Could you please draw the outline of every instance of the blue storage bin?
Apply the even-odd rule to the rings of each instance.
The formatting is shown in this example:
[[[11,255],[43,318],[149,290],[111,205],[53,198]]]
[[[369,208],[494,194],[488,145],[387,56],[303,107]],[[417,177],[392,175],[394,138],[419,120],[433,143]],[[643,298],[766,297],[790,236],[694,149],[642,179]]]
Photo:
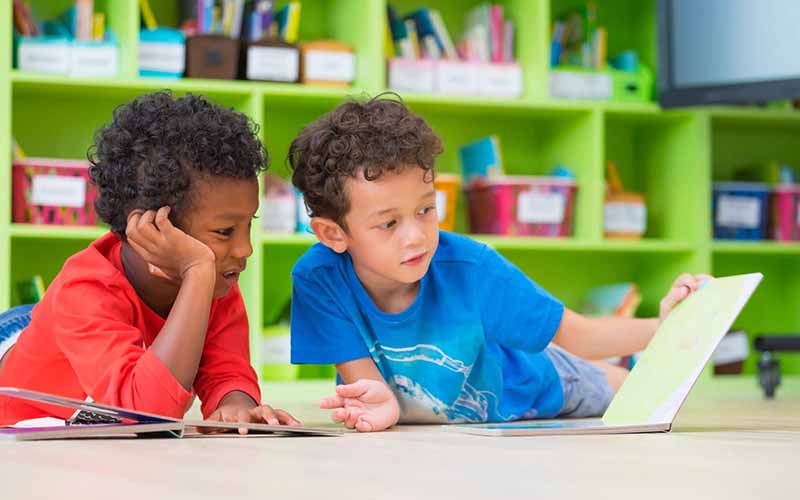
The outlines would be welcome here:
[[[760,183],[736,182],[718,182],[713,184],[713,196],[712,203],[714,235],[714,239],[751,240],[762,240],[766,238],[768,216],[769,198],[771,190],[768,184]]]

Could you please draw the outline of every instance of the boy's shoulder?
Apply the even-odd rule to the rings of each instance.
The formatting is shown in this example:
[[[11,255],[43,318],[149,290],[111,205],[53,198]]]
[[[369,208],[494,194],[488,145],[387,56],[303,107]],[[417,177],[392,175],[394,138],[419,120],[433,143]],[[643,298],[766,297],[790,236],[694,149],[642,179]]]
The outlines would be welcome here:
[[[485,244],[474,240],[466,236],[446,231],[440,231],[439,238],[439,244],[436,253],[433,258],[432,265],[439,263],[460,263],[466,265],[476,265],[481,263],[485,258],[487,253],[494,251]]]
[[[294,266],[292,272],[293,277],[298,277],[309,279],[320,270],[328,270],[339,267],[343,262],[345,258],[345,254],[338,254],[318,241],[310,247],[297,261]]]

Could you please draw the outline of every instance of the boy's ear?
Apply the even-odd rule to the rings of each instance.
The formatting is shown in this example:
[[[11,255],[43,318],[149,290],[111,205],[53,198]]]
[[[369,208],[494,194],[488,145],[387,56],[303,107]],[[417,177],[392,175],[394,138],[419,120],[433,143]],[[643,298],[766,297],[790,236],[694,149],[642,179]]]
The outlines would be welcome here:
[[[346,236],[344,231],[339,224],[330,219],[319,217],[313,217],[310,223],[310,227],[321,243],[338,253],[344,253],[347,249],[347,245]]]

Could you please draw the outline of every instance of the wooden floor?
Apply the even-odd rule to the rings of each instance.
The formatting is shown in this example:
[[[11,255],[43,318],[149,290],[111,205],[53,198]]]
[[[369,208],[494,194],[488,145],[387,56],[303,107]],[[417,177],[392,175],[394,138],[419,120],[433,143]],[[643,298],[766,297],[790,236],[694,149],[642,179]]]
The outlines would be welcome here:
[[[721,381],[707,381],[695,388],[680,414],[673,433],[652,435],[492,438],[444,433],[437,427],[406,427],[385,433],[327,438],[224,438],[169,440],[108,440],[24,443],[0,441],[0,498],[88,498],[153,500],[181,498],[220,500],[286,498],[608,498],[613,494],[619,498],[684,500],[690,498],[751,499],[800,498],[800,379],[785,380],[775,401],[764,401],[753,377]],[[268,384],[264,389],[267,400],[283,406],[310,424],[324,423],[328,417],[311,404],[328,391],[327,383]]]

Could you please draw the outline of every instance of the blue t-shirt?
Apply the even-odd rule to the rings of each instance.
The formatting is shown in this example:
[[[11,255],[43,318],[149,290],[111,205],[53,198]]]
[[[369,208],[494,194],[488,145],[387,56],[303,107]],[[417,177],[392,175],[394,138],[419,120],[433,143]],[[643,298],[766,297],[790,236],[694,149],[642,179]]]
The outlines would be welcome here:
[[[293,271],[293,292],[291,322],[291,358],[295,364],[335,364],[370,356],[399,400],[402,422],[413,423],[449,422],[496,422],[527,418],[549,418],[557,415],[563,405],[563,392],[556,370],[543,351],[558,330],[565,307],[493,249],[466,237],[442,231],[438,248],[420,285],[417,298],[404,312],[390,315],[378,309],[356,276],[349,253],[337,254],[318,242],[297,263]]]

